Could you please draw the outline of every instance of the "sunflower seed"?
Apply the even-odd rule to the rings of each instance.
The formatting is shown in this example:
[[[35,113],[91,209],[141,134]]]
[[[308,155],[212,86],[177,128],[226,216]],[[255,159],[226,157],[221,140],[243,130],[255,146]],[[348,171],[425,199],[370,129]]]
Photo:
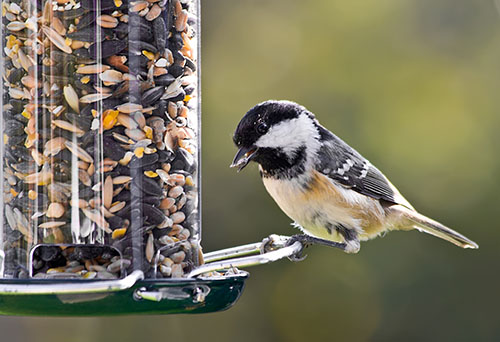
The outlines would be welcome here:
[[[96,17],[95,13],[89,12],[80,18],[79,17],[79,21],[76,27],[77,29],[75,32],[81,31],[84,28],[92,24],[96,21]]]
[[[159,100],[165,92],[165,88],[162,86],[159,86],[152,88],[143,93],[142,97],[141,98],[141,104],[146,107],[151,105]]]
[[[93,43],[97,41],[99,36],[100,37],[99,41],[103,41],[107,36],[105,31],[101,27],[94,25],[91,25],[67,34],[66,36],[71,39],[75,40],[89,43]]]
[[[166,28],[165,22],[163,18],[160,16],[153,20],[153,26],[154,38],[155,44],[158,50],[161,55],[164,53],[166,46],[167,38],[167,34],[168,30]]]
[[[113,39],[111,40],[105,40],[100,43],[95,43],[90,46],[88,50],[91,57],[98,59],[104,59],[118,54],[124,50],[127,46],[127,42],[121,40]],[[98,55],[99,50],[97,45],[100,45],[100,54]]]

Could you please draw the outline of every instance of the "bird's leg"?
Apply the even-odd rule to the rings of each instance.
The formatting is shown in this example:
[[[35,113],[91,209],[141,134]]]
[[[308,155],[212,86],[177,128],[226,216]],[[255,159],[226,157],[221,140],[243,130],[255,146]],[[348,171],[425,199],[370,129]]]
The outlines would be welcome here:
[[[344,249],[345,252],[350,254],[354,254],[358,252],[360,248],[360,242],[359,240],[357,231],[354,229],[350,229],[341,224],[337,224],[335,228],[340,234],[344,238],[345,244],[346,245]]]
[[[328,240],[322,239],[312,236],[305,234],[298,234],[290,237],[286,244],[288,247],[298,241],[301,243],[303,247],[301,251],[294,255],[288,258],[292,261],[301,261],[305,259],[307,255],[303,255],[304,249],[311,245],[315,244],[324,245],[330,247],[338,248],[345,251],[347,247],[347,243],[341,243]]]
[[[292,236],[291,236],[287,243],[287,245],[291,245],[295,242],[298,241],[302,243],[303,245],[308,246],[314,244],[318,244],[345,250],[346,246],[346,243],[341,243],[323,239],[312,236],[305,234],[297,234]]]

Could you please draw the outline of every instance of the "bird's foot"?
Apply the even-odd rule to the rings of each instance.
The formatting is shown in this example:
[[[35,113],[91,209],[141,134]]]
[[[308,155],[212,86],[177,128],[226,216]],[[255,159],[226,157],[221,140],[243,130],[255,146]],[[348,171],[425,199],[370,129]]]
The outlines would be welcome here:
[[[288,258],[292,261],[302,261],[308,256],[303,254],[305,248],[311,245],[316,244],[323,245],[331,247],[338,248],[344,251],[352,253],[356,253],[359,248],[359,244],[356,251],[350,249],[348,244],[331,241],[314,237],[309,235],[303,234],[298,234],[290,237],[285,246],[293,245],[297,241],[301,243],[303,247],[299,252],[294,255]]]
[[[359,240],[348,240],[350,241],[346,241],[344,249],[345,252],[349,254],[355,254],[359,252],[360,248],[360,244]]]
[[[292,256],[288,257],[291,261],[301,261],[305,259],[306,255],[302,256],[302,252],[306,244],[302,241],[305,236],[300,234],[287,238],[289,239],[284,240],[285,237],[276,235],[277,234],[272,234],[262,240],[260,248],[260,254],[263,254],[278,250],[278,249],[286,247],[293,245],[297,241],[301,242],[302,246],[301,251]]]
[[[297,234],[292,236],[291,236],[286,243],[286,247],[293,245],[295,242],[299,242],[303,245],[302,246],[301,250],[293,255],[289,256],[288,259],[293,262],[297,262],[305,260],[307,258],[307,254],[304,254],[304,250],[311,244],[309,241],[309,236],[304,234]]]

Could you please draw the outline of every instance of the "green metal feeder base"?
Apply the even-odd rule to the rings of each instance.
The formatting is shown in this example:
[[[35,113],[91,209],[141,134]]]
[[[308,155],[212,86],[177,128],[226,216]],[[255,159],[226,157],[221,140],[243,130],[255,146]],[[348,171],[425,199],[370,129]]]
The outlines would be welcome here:
[[[138,281],[132,286],[122,290],[98,291],[87,293],[38,293],[4,292],[0,293],[0,315],[47,316],[93,316],[143,314],[156,314],[205,313],[221,311],[230,308],[239,298],[244,288],[245,281],[248,277],[248,273],[240,272],[239,274],[214,278],[198,278]],[[28,283],[22,280],[0,280],[0,286],[37,286],[66,285],[70,284],[75,287],[89,283],[89,281],[73,280],[63,280],[29,279]]]
[[[40,279],[0,279],[0,315],[51,316],[101,316],[108,315],[206,313],[225,310],[233,306],[242,294],[248,273],[237,269],[238,268],[262,265],[295,255],[303,250],[303,245],[299,241],[289,244],[290,237],[273,234],[259,242],[225,249],[204,254],[205,264],[196,268],[188,274],[188,278],[166,279],[144,279],[143,271],[135,270],[124,278],[113,280]],[[214,276],[207,277],[207,273]],[[226,272],[219,273],[222,269]]]

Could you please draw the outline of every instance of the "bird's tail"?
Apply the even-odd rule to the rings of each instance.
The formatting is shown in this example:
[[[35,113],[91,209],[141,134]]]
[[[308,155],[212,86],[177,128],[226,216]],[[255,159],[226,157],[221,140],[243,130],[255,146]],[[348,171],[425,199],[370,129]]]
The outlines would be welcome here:
[[[475,249],[479,248],[478,244],[459,233],[447,227],[442,224],[423,215],[413,210],[399,206],[398,211],[402,214],[405,219],[409,220],[412,227],[418,230],[435,236],[450,242],[460,247]]]

